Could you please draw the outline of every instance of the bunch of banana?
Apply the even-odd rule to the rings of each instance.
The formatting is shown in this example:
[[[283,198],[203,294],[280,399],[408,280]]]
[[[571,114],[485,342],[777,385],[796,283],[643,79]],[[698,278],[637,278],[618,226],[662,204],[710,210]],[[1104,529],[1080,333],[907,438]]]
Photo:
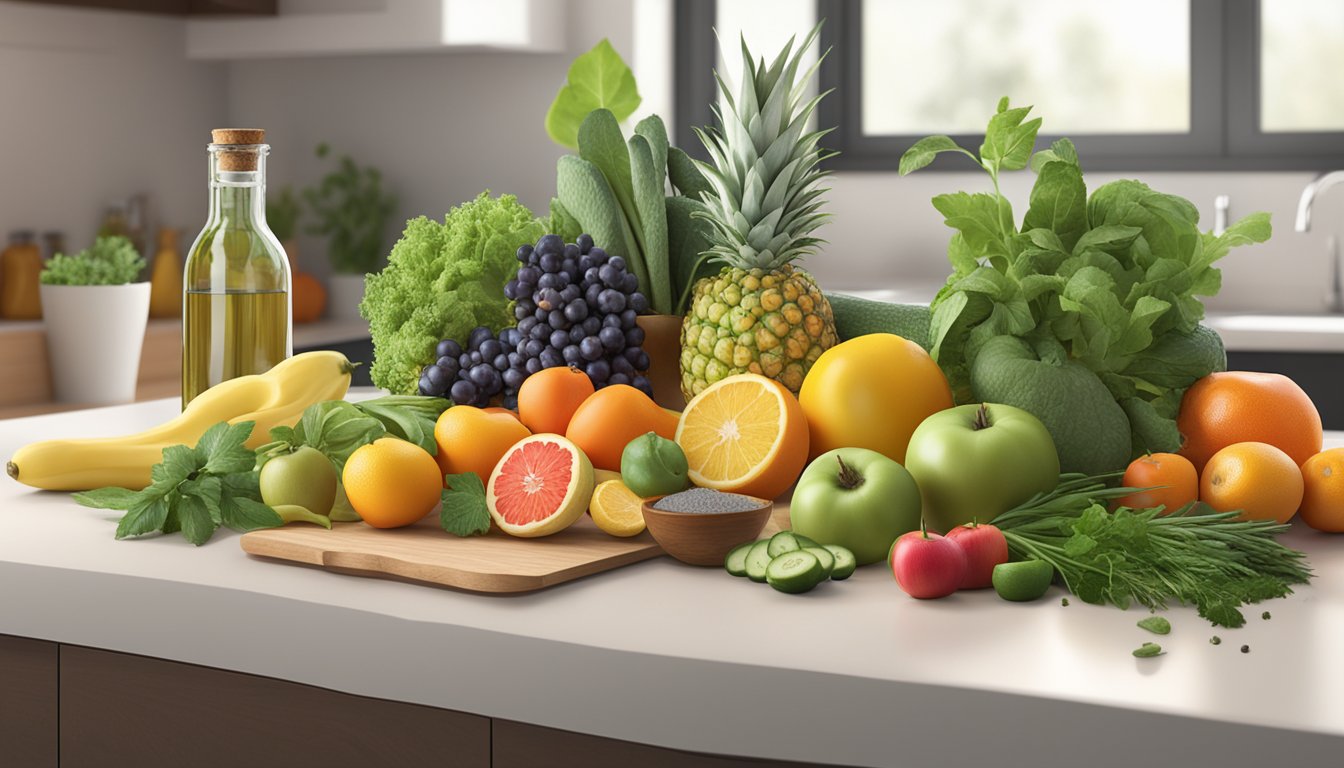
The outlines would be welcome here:
[[[49,440],[28,445],[17,451],[7,465],[7,472],[15,480],[37,488],[60,491],[78,491],[111,486],[139,490],[151,484],[150,468],[163,460],[163,449],[176,444],[194,445],[209,427],[220,422],[256,421],[246,446],[253,449],[269,441],[269,429],[281,425],[294,426],[308,406],[318,402],[343,399],[349,387],[353,366],[343,354],[330,351],[315,351],[292,356],[264,374],[244,376],[220,383],[195,398],[179,416],[162,425],[140,433],[123,437]]]

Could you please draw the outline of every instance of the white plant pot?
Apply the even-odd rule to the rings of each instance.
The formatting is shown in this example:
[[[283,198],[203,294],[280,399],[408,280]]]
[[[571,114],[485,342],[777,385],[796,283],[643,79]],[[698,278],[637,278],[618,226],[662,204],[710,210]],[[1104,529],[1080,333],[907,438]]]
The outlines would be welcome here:
[[[342,320],[360,320],[359,305],[364,296],[365,276],[361,274],[345,274],[335,273],[329,277],[329,297],[327,313],[328,318]]]
[[[104,404],[133,402],[135,398],[142,350],[146,329],[150,296],[150,282],[125,285],[93,286],[40,285],[40,290],[54,392],[57,402]]]

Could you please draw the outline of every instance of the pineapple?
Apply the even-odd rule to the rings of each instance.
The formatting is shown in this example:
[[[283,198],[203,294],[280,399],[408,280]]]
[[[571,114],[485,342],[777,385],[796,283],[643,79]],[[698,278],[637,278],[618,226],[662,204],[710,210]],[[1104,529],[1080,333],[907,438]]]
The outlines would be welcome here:
[[[817,166],[823,154],[817,143],[824,132],[808,132],[807,123],[821,97],[804,100],[806,86],[816,66],[799,76],[800,59],[819,33],[815,28],[795,51],[791,40],[768,67],[764,59],[756,63],[742,40],[743,80],[739,97],[734,100],[722,78],[717,79],[727,108],[718,115],[722,130],[697,131],[714,162],[698,164],[714,190],[705,194],[706,209],[696,214],[711,223],[709,259],[724,265],[720,273],[697,281],[683,325],[681,363],[683,393],[688,399],[726,376],[748,372],[761,374],[781,382],[796,395],[810,366],[838,341],[831,306],[811,275],[791,263],[814,252],[821,241],[810,235],[828,215],[819,211],[823,173]]]

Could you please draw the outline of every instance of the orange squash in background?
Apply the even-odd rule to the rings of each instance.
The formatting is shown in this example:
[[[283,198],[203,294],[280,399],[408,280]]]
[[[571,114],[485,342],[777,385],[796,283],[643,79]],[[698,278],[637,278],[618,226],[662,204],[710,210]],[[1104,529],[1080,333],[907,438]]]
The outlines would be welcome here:
[[[311,274],[302,272],[294,272],[292,279],[292,287],[293,323],[298,324],[314,322],[320,318],[325,310],[327,299],[326,291],[320,282]]]

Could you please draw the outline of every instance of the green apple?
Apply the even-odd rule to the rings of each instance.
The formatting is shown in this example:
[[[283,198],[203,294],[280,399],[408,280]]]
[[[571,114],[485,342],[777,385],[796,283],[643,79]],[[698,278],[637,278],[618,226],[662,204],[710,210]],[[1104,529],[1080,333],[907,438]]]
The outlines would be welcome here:
[[[999,404],[970,404],[941,411],[926,418],[913,432],[907,449],[906,466],[921,491],[927,528],[942,533],[975,520],[988,524],[998,515],[1040,493],[1052,491],[1059,481],[1060,461],[1051,436],[1040,420],[1026,410]]]
[[[331,512],[336,499],[338,479],[335,468],[325,454],[310,446],[303,446],[293,452],[272,458],[263,465],[259,475],[259,486],[263,502],[270,506],[292,505],[304,508],[317,515],[325,516]]]
[[[810,463],[798,481],[789,507],[792,530],[825,545],[839,545],[852,551],[859,566],[882,561],[895,540],[903,534],[919,528],[921,511],[920,491],[910,473],[899,463],[876,451],[862,448],[838,448],[822,454]]]

